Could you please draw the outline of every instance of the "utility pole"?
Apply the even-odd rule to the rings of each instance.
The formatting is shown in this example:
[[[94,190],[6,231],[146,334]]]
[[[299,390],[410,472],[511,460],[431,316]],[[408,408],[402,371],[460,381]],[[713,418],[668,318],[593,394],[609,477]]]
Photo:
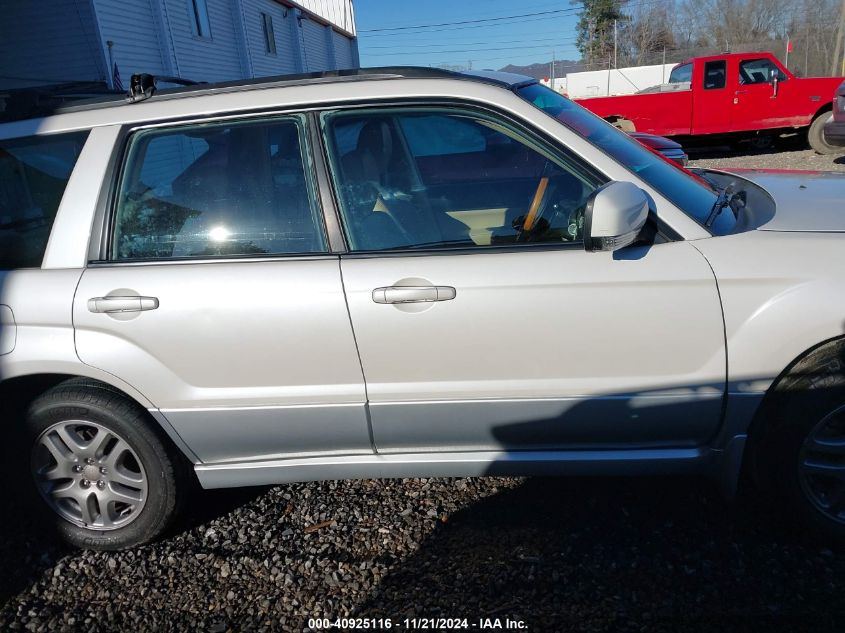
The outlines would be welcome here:
[[[614,69],[618,68],[617,63],[618,59],[617,58],[618,38],[617,29],[617,20],[614,20],[614,55],[613,59],[614,63]]]
[[[550,88],[554,90],[555,78],[555,52],[553,49],[552,53],[552,57],[550,77]]]
[[[665,77],[666,55],[666,48],[664,44],[662,52],[662,67],[661,71],[662,77],[662,82],[660,83],[665,83],[666,78]]]
[[[790,45],[791,43],[790,36],[787,32],[787,38],[785,48],[785,57],[784,66],[788,69],[789,56],[790,50]]]

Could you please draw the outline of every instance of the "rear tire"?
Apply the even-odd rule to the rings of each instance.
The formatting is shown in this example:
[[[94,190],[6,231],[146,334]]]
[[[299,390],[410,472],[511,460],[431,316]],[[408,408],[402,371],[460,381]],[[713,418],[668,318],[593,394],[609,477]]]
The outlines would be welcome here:
[[[844,152],[843,148],[831,145],[825,140],[824,133],[824,126],[833,116],[833,112],[826,112],[819,115],[812,121],[807,134],[808,141],[811,148],[817,153],[823,155],[830,155]]]
[[[800,529],[810,528],[815,534],[829,541],[845,543],[845,342],[839,340],[819,350],[809,363],[799,363],[780,383],[766,409],[770,416],[761,435],[754,444],[754,462],[760,483],[784,519]]]
[[[152,428],[146,412],[134,402],[107,387],[70,381],[50,389],[31,404],[26,417],[29,446],[27,451],[36,507],[55,528],[60,538],[77,547],[98,550],[119,550],[149,542],[161,534],[173,520],[187,478],[182,459]]]

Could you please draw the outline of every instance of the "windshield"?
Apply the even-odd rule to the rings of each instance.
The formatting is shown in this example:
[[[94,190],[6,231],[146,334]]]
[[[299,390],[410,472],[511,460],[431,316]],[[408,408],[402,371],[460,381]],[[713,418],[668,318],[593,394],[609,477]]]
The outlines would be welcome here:
[[[703,225],[709,216],[718,194],[709,183],[664,158],[580,106],[552,90],[538,84],[532,84],[517,89],[518,94],[577,133],[631,171]]]

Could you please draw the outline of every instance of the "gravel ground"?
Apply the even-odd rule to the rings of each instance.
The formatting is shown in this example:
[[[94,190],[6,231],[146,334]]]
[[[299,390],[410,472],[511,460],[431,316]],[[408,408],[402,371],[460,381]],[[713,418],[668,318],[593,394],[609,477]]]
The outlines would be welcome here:
[[[819,155],[811,150],[755,152],[751,148],[730,153],[721,153],[717,150],[689,150],[690,162],[690,167],[704,167],[728,169],[732,167],[768,169],[790,169],[845,172],[845,155]]]
[[[840,631],[845,598],[845,553],[811,542],[781,526],[781,518],[745,495],[731,504],[703,481],[669,477],[642,479],[421,479],[310,483],[236,491],[199,491],[193,495],[181,524],[168,537],[146,547],[119,553],[75,552],[57,545],[26,509],[17,486],[0,500],[0,631],[305,631],[308,617],[387,617],[402,631],[404,617],[467,617],[470,625],[481,617],[521,619],[530,631],[804,631]],[[779,168],[845,169],[845,161],[800,151],[723,157],[700,153],[693,164]]]

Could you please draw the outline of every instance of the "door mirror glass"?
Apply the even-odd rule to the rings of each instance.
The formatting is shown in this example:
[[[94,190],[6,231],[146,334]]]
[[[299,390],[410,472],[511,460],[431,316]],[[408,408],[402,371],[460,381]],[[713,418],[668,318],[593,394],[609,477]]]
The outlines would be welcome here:
[[[589,198],[586,205],[584,227],[586,249],[590,251],[614,251],[629,245],[635,241],[647,219],[649,210],[649,202],[645,193],[631,182],[612,181],[596,190]]]

